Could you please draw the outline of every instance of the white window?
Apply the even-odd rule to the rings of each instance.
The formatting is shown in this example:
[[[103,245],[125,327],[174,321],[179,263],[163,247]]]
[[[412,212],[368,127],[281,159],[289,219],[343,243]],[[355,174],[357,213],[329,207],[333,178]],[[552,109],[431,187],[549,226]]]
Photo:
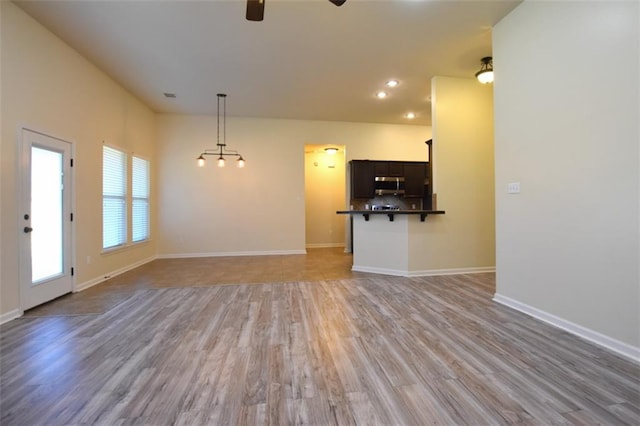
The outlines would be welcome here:
[[[132,242],[139,242],[149,239],[149,163],[147,160],[134,156],[132,158]]]
[[[124,245],[127,241],[127,153],[105,146],[103,148],[103,249],[110,249]]]

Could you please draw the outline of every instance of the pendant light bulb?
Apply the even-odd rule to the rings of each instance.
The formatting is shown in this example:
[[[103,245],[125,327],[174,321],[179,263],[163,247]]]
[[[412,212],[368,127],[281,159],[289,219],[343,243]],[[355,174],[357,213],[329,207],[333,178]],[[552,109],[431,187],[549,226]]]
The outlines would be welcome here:
[[[245,166],[245,161],[242,156],[240,156],[237,161],[237,167],[240,168],[244,168]]]
[[[225,167],[225,159],[221,156],[220,156],[217,161],[217,164],[219,168]]]
[[[205,165],[205,159],[203,155],[201,154],[197,159],[197,163],[198,167],[204,167]]]

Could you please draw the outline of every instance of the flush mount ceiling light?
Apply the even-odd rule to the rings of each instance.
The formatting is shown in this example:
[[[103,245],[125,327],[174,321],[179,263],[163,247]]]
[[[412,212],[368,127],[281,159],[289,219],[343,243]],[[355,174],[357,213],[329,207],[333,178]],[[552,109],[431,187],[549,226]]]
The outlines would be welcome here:
[[[399,82],[397,80],[391,79],[393,80],[389,80],[385,83],[387,87],[392,88],[393,88],[399,85]]]
[[[493,70],[492,57],[485,57],[481,59],[481,69],[475,75],[479,82],[486,84],[494,82],[494,74]]]
[[[329,155],[334,155],[338,152],[338,148],[332,147],[328,147],[323,150]]]
[[[383,99],[387,97],[388,95],[387,93],[383,91],[380,91],[376,93],[376,97],[379,99]]]
[[[206,161],[204,156],[214,155],[218,156],[217,163],[218,167],[224,167],[226,161],[224,157],[229,156],[237,157],[237,165],[240,169],[245,166],[245,161],[242,156],[237,151],[231,150],[227,150],[226,145],[226,94],[217,94],[217,148],[213,149],[205,149],[196,160],[199,167],[203,167]],[[223,103],[223,127],[222,143],[220,136],[221,127],[220,124],[220,108],[221,98]]]

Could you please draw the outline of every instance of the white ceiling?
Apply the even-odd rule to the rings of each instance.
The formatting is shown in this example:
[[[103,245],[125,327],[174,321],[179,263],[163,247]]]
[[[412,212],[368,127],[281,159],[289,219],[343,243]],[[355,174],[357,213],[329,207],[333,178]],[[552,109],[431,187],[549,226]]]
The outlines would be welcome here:
[[[216,93],[227,93],[227,115],[233,116],[430,125],[430,79],[436,75],[471,78],[480,67],[480,58],[491,55],[491,27],[514,8],[521,0],[458,1],[408,0],[349,0],[340,8],[325,0],[266,0],[264,22],[245,21],[245,0],[173,1],[15,1],[20,7],[86,57],[157,112],[216,115]],[[390,77],[399,80],[400,86],[388,90],[391,96],[381,101],[373,96]],[[402,115],[413,110],[418,117],[411,122]],[[164,92],[176,93],[176,99],[165,99]]]

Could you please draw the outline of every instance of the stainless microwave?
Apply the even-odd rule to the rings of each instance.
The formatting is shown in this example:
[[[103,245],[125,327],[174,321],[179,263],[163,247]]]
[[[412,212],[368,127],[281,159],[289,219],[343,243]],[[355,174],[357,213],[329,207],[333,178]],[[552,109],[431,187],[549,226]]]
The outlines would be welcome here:
[[[405,181],[404,177],[376,176],[374,184],[375,195],[397,195],[402,196],[405,192]]]

